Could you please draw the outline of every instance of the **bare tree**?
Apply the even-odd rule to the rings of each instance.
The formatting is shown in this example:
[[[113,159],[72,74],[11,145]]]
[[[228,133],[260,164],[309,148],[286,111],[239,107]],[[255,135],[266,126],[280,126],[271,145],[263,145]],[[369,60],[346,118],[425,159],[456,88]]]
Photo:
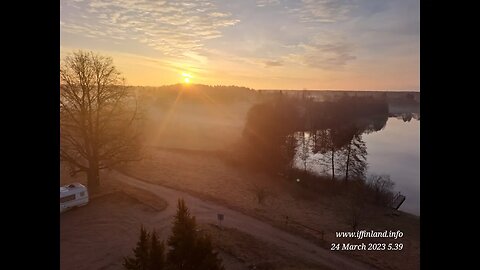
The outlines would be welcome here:
[[[342,148],[341,153],[341,165],[339,170],[345,173],[345,181],[347,181],[351,178],[358,179],[364,179],[367,168],[367,161],[366,163],[367,155],[367,150],[365,142],[363,140],[361,135],[355,134],[351,140]]]
[[[307,170],[307,164],[308,159],[310,156],[310,142],[311,138],[305,131],[300,133],[301,139],[301,148],[299,154],[299,156],[302,162],[304,168],[304,172],[308,171]]]
[[[60,154],[61,160],[68,163],[71,175],[81,172],[87,173],[88,187],[93,191],[97,190],[100,184],[99,171],[123,162],[138,160],[140,151],[139,144],[139,116],[136,96],[124,86],[124,81],[115,67],[111,58],[98,55],[92,52],[78,51],[64,58],[60,68],[60,111],[61,145]]]
[[[335,181],[335,173],[337,169],[335,167],[338,158],[336,154],[341,146],[339,145],[338,138],[338,133],[337,129],[331,128],[329,129],[325,129],[317,131],[316,138],[315,136],[316,141],[314,144],[316,148],[313,152],[320,152],[322,155],[322,159],[321,163],[328,168],[331,172],[331,179]]]

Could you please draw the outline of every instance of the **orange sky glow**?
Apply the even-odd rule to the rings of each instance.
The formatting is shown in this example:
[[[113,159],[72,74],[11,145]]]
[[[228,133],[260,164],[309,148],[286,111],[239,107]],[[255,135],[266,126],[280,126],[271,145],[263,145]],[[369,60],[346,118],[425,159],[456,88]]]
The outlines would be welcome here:
[[[76,50],[89,50],[112,57],[116,66],[122,73],[129,85],[157,86],[180,83],[189,83],[213,85],[236,85],[259,89],[299,89],[366,90],[408,90],[419,91],[419,0],[394,1],[390,0],[379,1],[329,0],[321,1],[261,0],[241,1],[225,0],[155,1],[65,0],[61,2],[61,35],[60,54],[61,58]]]

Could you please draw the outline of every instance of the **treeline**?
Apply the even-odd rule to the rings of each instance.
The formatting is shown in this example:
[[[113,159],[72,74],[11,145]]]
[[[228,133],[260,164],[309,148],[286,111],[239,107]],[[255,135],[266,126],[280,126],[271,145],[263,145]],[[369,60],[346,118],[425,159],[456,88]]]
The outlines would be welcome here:
[[[133,251],[134,255],[131,257],[124,257],[123,267],[128,270],[224,270],[221,259],[218,257],[218,253],[213,250],[213,246],[209,236],[200,234],[197,227],[195,217],[191,215],[183,199],[178,199],[177,211],[172,229],[172,233],[167,241],[168,250],[166,250],[164,241],[160,241],[156,232],[149,232],[142,226],[140,230],[139,239]]]
[[[230,86],[213,86],[198,84],[176,84],[157,87],[142,87],[144,86],[133,87],[139,94],[148,99],[153,100],[156,105],[160,106],[169,105],[176,101],[192,103],[201,103],[210,102],[228,104],[236,102],[247,101],[254,99],[258,93],[254,90],[246,87]]]
[[[385,100],[368,97],[344,97],[336,101],[316,101],[303,97],[295,97],[279,94],[274,98],[253,106],[248,113],[242,139],[241,147],[238,151],[241,157],[237,161],[251,169],[258,170],[275,175],[279,175],[288,180],[294,182],[305,190],[317,192],[327,195],[342,195],[347,201],[342,210],[346,215],[346,221],[355,231],[365,218],[365,204],[389,206],[393,197],[393,183],[387,175],[378,176],[374,175],[367,177],[367,147],[361,135],[367,132],[374,132],[384,128],[388,118],[388,106]],[[259,202],[262,202],[265,192],[255,191]],[[324,173],[319,175],[311,171],[320,171]],[[300,161],[303,166],[297,166]]]
[[[396,106],[419,106],[420,104],[421,103],[417,100],[416,99],[414,93],[405,93],[405,94],[401,96],[397,96],[388,98],[389,105],[390,104]]]
[[[380,100],[369,97],[350,97],[346,96],[336,101],[328,101],[320,102],[307,98],[301,98],[282,95],[278,95],[274,98],[264,103],[254,105],[248,113],[245,128],[243,134],[243,143],[245,151],[245,161],[248,166],[270,173],[291,176],[295,171],[295,161],[296,157],[300,158],[304,164],[305,172],[308,158],[315,154],[320,153],[322,158],[315,166],[322,166],[322,171],[328,171],[332,180],[340,178],[345,180],[354,179],[364,179],[367,166],[366,158],[367,154],[366,145],[361,136],[365,132],[370,132],[382,129],[385,125],[388,117],[388,105],[385,100]]]

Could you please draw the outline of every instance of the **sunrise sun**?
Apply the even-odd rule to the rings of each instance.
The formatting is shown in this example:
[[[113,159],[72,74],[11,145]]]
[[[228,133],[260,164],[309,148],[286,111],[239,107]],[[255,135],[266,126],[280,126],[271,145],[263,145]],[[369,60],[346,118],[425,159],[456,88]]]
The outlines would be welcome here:
[[[189,74],[184,72],[183,74],[182,72],[182,75],[184,83],[189,84],[191,80],[192,76],[192,75]]]

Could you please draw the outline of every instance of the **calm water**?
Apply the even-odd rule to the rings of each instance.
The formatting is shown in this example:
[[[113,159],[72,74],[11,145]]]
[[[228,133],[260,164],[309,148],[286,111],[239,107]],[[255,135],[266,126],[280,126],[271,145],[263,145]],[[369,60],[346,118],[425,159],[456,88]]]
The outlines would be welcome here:
[[[368,172],[378,174],[388,174],[395,183],[394,189],[401,192],[407,198],[399,209],[416,215],[420,215],[420,121],[413,119],[408,122],[395,118],[389,118],[384,129],[379,131],[368,134],[364,134],[363,138],[366,143],[368,154],[367,161],[369,165]]]
[[[367,175],[373,174],[382,175],[389,175],[391,180],[395,183],[394,192],[400,192],[407,197],[399,209],[416,215],[420,215],[420,121],[413,118],[409,122],[391,116],[382,130],[362,135],[366,145],[368,154],[367,157],[368,168]],[[319,174],[330,173],[321,166],[316,165],[320,154],[311,154],[307,160],[307,170],[313,171]],[[298,155],[299,150],[297,147],[296,168],[305,168]]]

